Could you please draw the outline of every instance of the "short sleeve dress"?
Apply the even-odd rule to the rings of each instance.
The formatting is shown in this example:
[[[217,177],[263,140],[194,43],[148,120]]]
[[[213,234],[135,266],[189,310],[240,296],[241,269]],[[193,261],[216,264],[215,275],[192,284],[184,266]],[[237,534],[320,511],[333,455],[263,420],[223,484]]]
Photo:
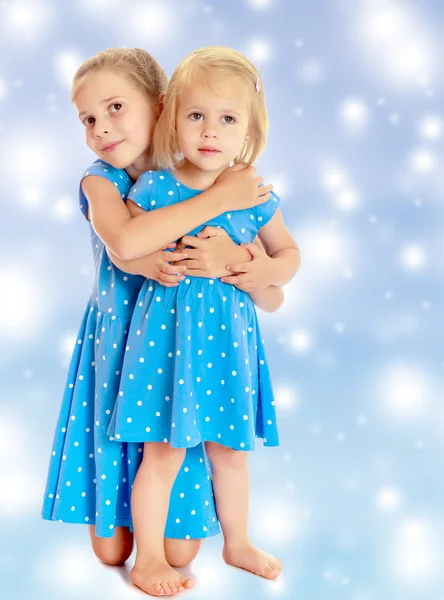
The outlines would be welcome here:
[[[109,431],[117,440],[128,441],[168,442],[172,447],[193,447],[205,441],[212,441],[237,450],[254,450],[256,438],[262,438],[264,445],[275,446],[279,443],[274,399],[269,370],[255,306],[248,294],[217,279],[188,277],[176,287],[165,287],[152,280],[146,280],[141,289],[132,318],[126,349],[119,392]],[[201,192],[181,184],[170,171],[144,172],[130,191],[129,197],[146,211],[181,202]],[[190,233],[194,235],[207,224],[224,228],[236,243],[251,242],[274,215],[279,207],[279,199],[274,193],[269,201],[250,210],[241,210],[223,214]]]
[[[131,488],[142,458],[143,445],[135,443],[126,444],[116,440],[107,433],[120,383],[121,372],[131,317],[145,278],[124,273],[111,263],[103,244],[90,225],[95,267],[95,279],[92,293],[85,310],[72,357],[55,434],[43,504],[42,519],[95,525],[97,536],[111,538],[117,525],[132,528],[130,505]],[[216,515],[209,467],[204,449],[201,445],[188,451],[172,491],[165,536],[173,538],[202,538],[217,534],[220,530]],[[82,176],[95,175],[107,179],[116,186],[125,202],[132,183],[127,173],[97,160]],[[88,213],[88,204],[80,186],[80,208],[86,218]]]

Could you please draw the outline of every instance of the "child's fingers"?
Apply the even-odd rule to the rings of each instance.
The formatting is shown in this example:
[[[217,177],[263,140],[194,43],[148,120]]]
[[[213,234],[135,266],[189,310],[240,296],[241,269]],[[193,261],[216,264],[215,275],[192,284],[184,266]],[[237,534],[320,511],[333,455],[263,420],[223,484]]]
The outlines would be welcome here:
[[[160,278],[156,281],[165,287],[169,288],[172,287],[177,287],[178,285],[178,283],[169,283],[165,281],[164,281]]]
[[[176,243],[172,243],[168,245],[163,247],[162,250],[165,250],[169,248],[176,248],[177,244]]]
[[[186,252],[165,252],[163,257],[166,262],[175,262],[183,260],[188,257],[188,253]]]
[[[190,236],[188,235],[183,237],[181,241],[184,246],[189,246],[193,248],[198,248],[202,246],[202,244],[203,240],[194,236]]]
[[[183,280],[185,276],[181,275],[178,275],[166,273],[162,271],[161,271],[159,275],[159,279],[161,278],[164,282],[173,283],[178,283],[178,282]]]
[[[182,274],[186,272],[187,268],[186,266],[174,264],[172,265],[167,264],[169,263],[165,263],[160,266],[160,271],[169,275],[173,275]]]
[[[225,283],[234,285],[245,284],[251,281],[250,279],[250,275],[248,274],[243,274],[239,275],[236,275],[224,277],[220,279],[221,281]]]
[[[242,263],[235,265],[226,265],[226,270],[235,273],[245,273],[251,271],[252,267],[252,262],[247,262],[249,263]]]
[[[195,260],[201,258],[202,254],[201,250],[193,249],[188,248],[186,252],[187,258],[190,259]]]

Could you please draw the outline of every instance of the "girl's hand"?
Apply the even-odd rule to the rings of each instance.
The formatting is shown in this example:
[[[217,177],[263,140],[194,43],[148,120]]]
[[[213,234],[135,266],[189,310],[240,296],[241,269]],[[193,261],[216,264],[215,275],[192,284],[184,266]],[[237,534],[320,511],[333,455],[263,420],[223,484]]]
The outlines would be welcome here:
[[[187,267],[187,276],[213,278],[217,278],[230,274],[226,267],[227,262],[234,263],[251,260],[251,256],[249,252],[241,246],[235,244],[224,229],[210,226],[207,226],[195,236],[184,236],[179,242],[177,246],[178,251],[185,248],[189,258],[180,264]]]
[[[273,259],[268,256],[264,250],[253,243],[241,245],[248,250],[252,258],[251,262],[246,262],[234,265],[227,265],[227,270],[231,271],[234,275],[222,277],[221,281],[225,283],[230,284],[248,293],[264,289],[270,286],[272,281],[273,265]]]
[[[216,180],[214,186],[217,187],[224,196],[224,201],[225,211],[234,210],[247,209],[262,204],[271,198],[272,185],[261,185],[263,181],[262,177],[256,175],[256,168],[252,166],[248,167],[243,163],[239,163],[225,170]]]
[[[143,267],[138,270],[139,274],[147,278],[152,279],[167,287],[176,287],[184,278],[184,274],[188,268],[184,265],[168,264],[171,263],[176,263],[187,258],[187,252],[180,251],[170,252],[165,251],[166,248],[174,248],[177,244],[170,244],[164,249],[151,254],[143,259]]]

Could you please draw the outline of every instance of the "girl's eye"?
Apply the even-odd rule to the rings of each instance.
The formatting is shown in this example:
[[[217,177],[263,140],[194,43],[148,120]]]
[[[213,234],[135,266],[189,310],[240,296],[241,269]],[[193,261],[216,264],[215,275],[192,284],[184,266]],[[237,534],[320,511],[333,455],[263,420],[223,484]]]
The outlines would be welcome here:
[[[231,124],[235,122],[235,119],[233,117],[229,116],[224,116],[223,119],[225,123]]]
[[[201,120],[202,117],[203,119],[203,115],[200,113],[195,112],[190,115],[191,119],[195,121]]]
[[[94,120],[94,118],[92,117],[86,117],[83,122],[84,125],[87,126],[93,124]]]
[[[118,103],[113,103],[110,108],[111,112],[115,112],[119,111],[122,107],[122,104]]]

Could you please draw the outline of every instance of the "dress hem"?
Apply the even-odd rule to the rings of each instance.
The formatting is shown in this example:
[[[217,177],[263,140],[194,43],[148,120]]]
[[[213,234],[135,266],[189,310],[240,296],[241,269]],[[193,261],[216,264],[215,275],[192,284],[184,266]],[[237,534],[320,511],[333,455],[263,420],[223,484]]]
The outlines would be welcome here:
[[[173,443],[169,440],[165,442],[167,438],[164,436],[153,439],[145,438],[135,435],[116,434],[118,435],[113,437],[120,442],[130,442],[143,443],[148,442],[155,443],[168,443],[173,448],[192,448],[204,442],[211,442],[240,451],[255,451],[255,443],[246,444],[242,447],[239,443],[235,446],[231,444],[225,443],[220,439],[216,437],[208,435],[200,436],[190,440],[180,438],[175,440]],[[278,439],[270,440],[257,436],[257,439],[262,439],[264,447],[278,447],[280,444]]]
[[[169,539],[205,539],[209,537],[213,537],[217,535],[221,532],[220,526],[216,525],[208,528],[202,535],[197,535],[196,533],[180,536],[176,535],[165,535],[164,537]],[[122,518],[120,519],[116,519],[115,523],[112,529],[106,530],[98,530],[96,527],[96,533],[97,537],[106,538],[110,538],[114,536],[114,532],[117,527],[126,527],[133,533],[132,523],[130,519]],[[93,520],[86,522],[86,521],[59,519],[49,513],[43,513],[41,516],[42,520],[68,524],[87,525],[96,526],[96,524]],[[164,533],[169,534],[168,529]],[[189,535],[189,538],[186,538],[186,535]]]

